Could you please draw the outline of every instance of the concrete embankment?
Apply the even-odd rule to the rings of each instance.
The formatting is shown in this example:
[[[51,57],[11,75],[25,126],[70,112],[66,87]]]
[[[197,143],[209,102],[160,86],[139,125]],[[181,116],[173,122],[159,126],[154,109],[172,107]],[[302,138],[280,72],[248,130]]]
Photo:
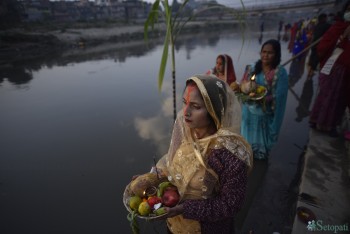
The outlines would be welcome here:
[[[292,233],[297,234],[309,233],[311,231],[320,231],[316,233],[350,233],[350,145],[350,141],[344,139],[342,135],[337,138],[333,138],[324,133],[314,130],[310,130],[309,143],[306,151],[297,204]],[[343,122],[341,133],[345,129],[349,130],[350,124],[348,113]]]
[[[19,60],[23,60],[46,56],[58,51],[71,50],[75,48],[90,48],[99,46],[103,44],[113,43],[114,45],[122,43],[124,47],[128,43],[136,44],[134,42],[144,43],[144,24],[132,25],[115,25],[111,24],[103,27],[76,27],[73,25],[67,28],[61,29],[50,30],[32,28],[30,30],[21,28],[17,28],[0,31],[0,65],[10,64]],[[190,22],[182,29],[181,34],[191,34],[206,31],[217,31],[234,27],[239,23],[232,21],[226,22]],[[149,40],[163,40],[165,27],[162,23],[149,30]]]

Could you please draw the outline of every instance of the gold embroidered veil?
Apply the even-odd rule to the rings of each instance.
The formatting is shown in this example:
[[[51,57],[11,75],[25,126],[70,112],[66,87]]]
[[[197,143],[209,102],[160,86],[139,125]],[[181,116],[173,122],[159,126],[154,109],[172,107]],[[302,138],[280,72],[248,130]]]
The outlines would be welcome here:
[[[205,105],[217,128],[217,132],[210,136],[200,139],[194,139],[192,131],[184,121],[183,110],[179,111],[173,129],[172,136],[168,153],[157,163],[157,167],[161,172],[167,176],[169,181],[176,185],[180,194],[182,200],[193,199],[206,199],[215,196],[219,183],[217,174],[207,165],[209,153],[211,149],[217,149],[226,148],[247,165],[248,169],[251,169],[253,161],[251,147],[239,134],[240,130],[241,116],[241,107],[235,95],[227,83],[213,76],[207,75],[197,75],[188,79],[187,82],[192,81],[197,85],[205,103]],[[177,233],[186,226],[191,230],[200,230],[199,222],[183,219],[181,215],[168,219],[168,225],[173,233]],[[192,231],[189,233],[197,233],[196,231]]]

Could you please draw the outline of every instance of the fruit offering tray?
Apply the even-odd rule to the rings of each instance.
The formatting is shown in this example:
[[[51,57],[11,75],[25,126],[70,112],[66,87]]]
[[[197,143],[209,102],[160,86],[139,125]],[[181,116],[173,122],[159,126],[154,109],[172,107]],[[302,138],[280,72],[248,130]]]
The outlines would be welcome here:
[[[267,89],[263,86],[258,85],[254,92],[249,92],[251,93],[246,94],[242,92],[236,92],[236,96],[243,102],[248,101],[258,101],[262,99],[266,96],[267,92]]]
[[[176,187],[167,181],[163,181],[157,185],[146,188],[143,196],[137,195],[133,192],[131,187],[131,183],[127,185],[124,191],[123,197],[123,201],[124,205],[130,214],[139,218],[147,220],[154,220],[161,219],[168,214],[163,207],[171,207],[175,205],[179,202],[180,198]]]
[[[158,215],[154,213],[151,213],[146,216],[143,216],[132,210],[129,205],[130,199],[133,195],[131,190],[130,189],[130,185],[126,186],[123,196],[123,201],[124,205],[130,214],[131,213],[135,213],[135,215],[139,218],[147,220],[155,220],[160,219],[164,216],[166,216],[166,213]]]

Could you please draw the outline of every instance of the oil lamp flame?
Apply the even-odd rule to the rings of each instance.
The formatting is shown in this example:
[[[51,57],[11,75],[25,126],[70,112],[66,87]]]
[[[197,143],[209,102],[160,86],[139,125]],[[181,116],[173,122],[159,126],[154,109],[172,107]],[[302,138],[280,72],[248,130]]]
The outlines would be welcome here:
[[[255,87],[255,73],[250,79],[250,90],[251,92],[254,91]]]

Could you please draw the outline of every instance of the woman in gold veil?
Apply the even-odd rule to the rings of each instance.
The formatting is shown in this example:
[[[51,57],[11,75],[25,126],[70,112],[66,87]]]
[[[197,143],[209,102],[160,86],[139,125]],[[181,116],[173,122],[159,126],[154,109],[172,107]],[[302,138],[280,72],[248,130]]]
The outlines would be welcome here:
[[[248,171],[251,170],[253,161],[251,147],[239,133],[241,118],[241,107],[234,94],[224,81],[209,75],[196,75],[187,80],[185,90],[183,94],[183,108],[178,114],[174,125],[170,147],[168,153],[159,160],[157,167],[163,176],[167,176],[169,181],[177,186],[181,199],[177,206],[170,208],[166,208],[168,213],[167,218],[168,227],[171,233],[234,233],[234,217],[244,202]]]

